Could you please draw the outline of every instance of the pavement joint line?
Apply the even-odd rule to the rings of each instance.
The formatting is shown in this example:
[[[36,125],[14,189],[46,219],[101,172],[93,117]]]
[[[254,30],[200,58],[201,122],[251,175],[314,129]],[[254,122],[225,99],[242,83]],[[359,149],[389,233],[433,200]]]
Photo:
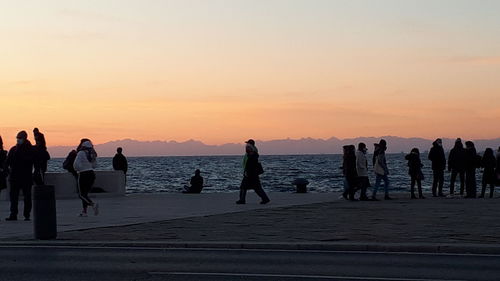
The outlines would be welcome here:
[[[286,278],[316,279],[339,280],[366,280],[389,281],[464,281],[466,280],[446,279],[433,279],[411,278],[378,277],[352,276],[339,276],[317,275],[284,274],[275,274],[243,273],[205,272],[207,273],[199,272],[148,272],[148,274],[153,275],[168,275],[201,276],[213,276],[236,277],[263,277]]]

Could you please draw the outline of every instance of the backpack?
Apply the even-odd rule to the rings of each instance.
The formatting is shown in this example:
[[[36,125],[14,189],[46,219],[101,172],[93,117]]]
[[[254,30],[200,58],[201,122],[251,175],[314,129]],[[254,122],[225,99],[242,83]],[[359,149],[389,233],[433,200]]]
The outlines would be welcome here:
[[[76,158],[77,154],[78,153],[74,150],[72,150],[68,155],[64,161],[63,164],[63,169],[70,171],[74,170],[73,165],[74,162]]]

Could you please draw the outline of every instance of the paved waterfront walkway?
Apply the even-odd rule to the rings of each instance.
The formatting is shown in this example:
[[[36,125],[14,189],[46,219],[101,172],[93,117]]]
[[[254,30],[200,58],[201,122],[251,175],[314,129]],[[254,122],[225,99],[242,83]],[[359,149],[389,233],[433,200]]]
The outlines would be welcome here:
[[[324,197],[323,202],[298,206],[288,206],[206,216],[171,220],[120,227],[114,227],[61,233],[60,238],[69,240],[106,241],[158,241],[177,242],[194,241],[215,242],[226,241],[299,243],[310,242],[328,243],[335,242],[358,243],[426,243],[464,244],[500,244],[500,198],[488,199],[430,198],[422,200],[409,200],[407,194],[400,194],[397,200],[373,202],[350,202],[335,199],[337,195],[321,194],[311,194],[305,195],[289,194],[282,197],[298,198],[305,203],[308,198]],[[234,211],[240,208],[224,201],[219,208]],[[240,209],[255,208],[250,205]],[[268,207],[278,207],[277,203]],[[273,198],[280,198],[274,193]],[[216,197],[225,195],[212,195]]]
[[[267,205],[259,205],[259,198],[252,192],[248,192],[246,205],[236,205],[235,201],[239,198],[237,193],[178,194],[138,194],[112,198],[99,198],[95,199],[100,205],[100,216],[94,216],[90,213],[88,218],[81,218],[77,216],[82,208],[80,199],[62,200],[57,201],[57,212],[58,228],[60,232],[72,230],[77,230],[101,227],[117,226],[168,220],[230,213],[248,210],[263,209],[331,201],[338,198],[338,194],[323,194],[270,193],[271,202]],[[3,219],[9,215],[9,201],[0,201],[0,240],[31,239],[33,232],[33,222],[24,222],[22,216],[15,222],[8,222]],[[19,210],[21,215],[24,203],[20,202]],[[88,240],[96,238],[89,235]],[[84,235],[81,239],[87,239]]]

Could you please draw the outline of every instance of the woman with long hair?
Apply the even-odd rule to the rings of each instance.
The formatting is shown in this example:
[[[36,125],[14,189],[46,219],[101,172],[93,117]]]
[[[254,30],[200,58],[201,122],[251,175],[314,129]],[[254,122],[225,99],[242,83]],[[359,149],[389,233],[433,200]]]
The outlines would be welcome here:
[[[99,211],[99,205],[91,200],[88,195],[95,181],[95,175],[94,170],[97,165],[96,158],[97,160],[97,154],[93,146],[92,142],[88,139],[82,139],[77,149],[77,155],[73,165],[75,170],[78,174],[78,186],[79,196],[82,201],[83,210],[80,214],[81,217],[87,217],[87,210],[88,206],[93,207],[94,215],[98,215]]]

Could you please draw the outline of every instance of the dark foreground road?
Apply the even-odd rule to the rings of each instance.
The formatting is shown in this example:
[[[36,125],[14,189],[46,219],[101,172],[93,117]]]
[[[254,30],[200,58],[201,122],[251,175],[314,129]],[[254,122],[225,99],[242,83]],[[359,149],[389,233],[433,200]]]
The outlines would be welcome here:
[[[231,250],[201,249],[197,250],[183,249],[94,248],[14,247],[0,247],[0,280],[100,280],[228,280],[376,280],[500,280],[500,255],[467,255],[445,254],[345,252],[295,251]]]

